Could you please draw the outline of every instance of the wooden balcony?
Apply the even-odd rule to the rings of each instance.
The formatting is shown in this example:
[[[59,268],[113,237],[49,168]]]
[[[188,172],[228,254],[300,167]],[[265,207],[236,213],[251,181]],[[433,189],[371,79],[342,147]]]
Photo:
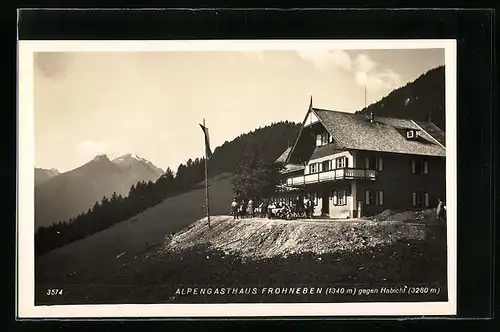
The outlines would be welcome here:
[[[373,170],[366,169],[348,168],[341,168],[327,171],[304,175],[292,177],[287,178],[287,186],[302,186],[306,184],[321,183],[342,180],[375,180],[377,171]]]

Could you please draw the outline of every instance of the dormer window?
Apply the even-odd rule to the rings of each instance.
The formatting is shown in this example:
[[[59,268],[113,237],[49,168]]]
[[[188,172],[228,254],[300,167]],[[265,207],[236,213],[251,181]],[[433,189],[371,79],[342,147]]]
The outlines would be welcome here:
[[[419,135],[419,131],[417,130],[412,129],[408,129],[407,131],[406,129],[406,137],[408,140],[412,140],[417,138]]]
[[[319,148],[319,146],[323,146],[329,143],[330,141],[330,136],[328,132],[324,132],[322,133],[317,135],[316,140],[316,144]]]

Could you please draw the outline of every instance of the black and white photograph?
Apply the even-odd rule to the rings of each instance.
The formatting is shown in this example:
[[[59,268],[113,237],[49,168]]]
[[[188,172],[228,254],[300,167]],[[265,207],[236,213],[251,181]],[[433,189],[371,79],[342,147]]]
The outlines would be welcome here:
[[[456,53],[454,40],[400,40],[214,41],[19,41],[19,168],[18,271],[19,315],[23,317],[143,317],[455,315],[456,309]]]

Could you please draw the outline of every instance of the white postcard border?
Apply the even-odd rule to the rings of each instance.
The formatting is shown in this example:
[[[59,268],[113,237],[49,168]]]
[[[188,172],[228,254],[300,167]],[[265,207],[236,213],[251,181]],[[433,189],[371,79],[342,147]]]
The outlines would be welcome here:
[[[18,144],[17,259],[16,278],[18,291],[16,305],[18,318],[106,318],[151,317],[165,318],[172,317],[250,317],[293,316],[417,316],[456,315],[457,220],[456,125],[457,106],[456,101],[457,80],[456,75],[456,40],[351,40],[347,41],[325,40],[224,40],[154,41],[150,40],[132,41],[18,41]],[[69,305],[35,306],[34,241],[34,113],[34,84],[33,75],[34,63],[33,52],[132,52],[189,51],[233,51],[324,50],[338,49],[349,50],[384,49],[430,49],[432,48],[445,48],[446,104],[446,196],[447,214],[448,302],[442,302],[341,303],[227,304],[175,304]]]

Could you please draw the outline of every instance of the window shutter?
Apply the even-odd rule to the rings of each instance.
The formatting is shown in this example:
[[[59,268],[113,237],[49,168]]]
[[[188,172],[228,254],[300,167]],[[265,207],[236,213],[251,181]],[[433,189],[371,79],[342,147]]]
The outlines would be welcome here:
[[[384,203],[383,191],[379,191],[378,194],[379,194],[378,197],[378,203],[379,205],[383,205]]]
[[[330,143],[334,141],[333,140],[332,134],[331,136],[328,132],[329,141]]]
[[[428,162],[426,161],[424,161],[424,166],[423,164],[424,171],[423,169],[424,174],[428,174]]]
[[[322,144],[321,135],[320,133],[318,136],[317,134],[316,141],[316,146],[320,146],[322,145],[321,142]]]
[[[415,174],[416,172],[416,165],[415,160],[412,160],[412,173]]]
[[[370,200],[370,194],[369,190],[366,190],[365,193],[365,202],[366,204],[370,204],[371,203]]]
[[[369,169],[370,163],[369,162],[369,158],[367,157],[365,157],[365,168],[368,169]]]
[[[336,205],[337,205],[338,200],[337,195],[338,194],[337,190],[334,190],[333,193],[333,204]]]
[[[348,160],[350,160],[346,157],[344,157],[344,167],[348,167]]]
[[[322,170],[322,163],[320,162],[316,164],[317,166],[317,172],[321,172]]]
[[[414,191],[412,194],[412,205],[415,207],[417,204],[417,199],[416,194]]]
[[[425,205],[425,207],[429,207],[429,193],[426,192],[424,195]]]
[[[381,171],[383,170],[383,159],[384,158],[380,157],[378,159],[378,170]]]

